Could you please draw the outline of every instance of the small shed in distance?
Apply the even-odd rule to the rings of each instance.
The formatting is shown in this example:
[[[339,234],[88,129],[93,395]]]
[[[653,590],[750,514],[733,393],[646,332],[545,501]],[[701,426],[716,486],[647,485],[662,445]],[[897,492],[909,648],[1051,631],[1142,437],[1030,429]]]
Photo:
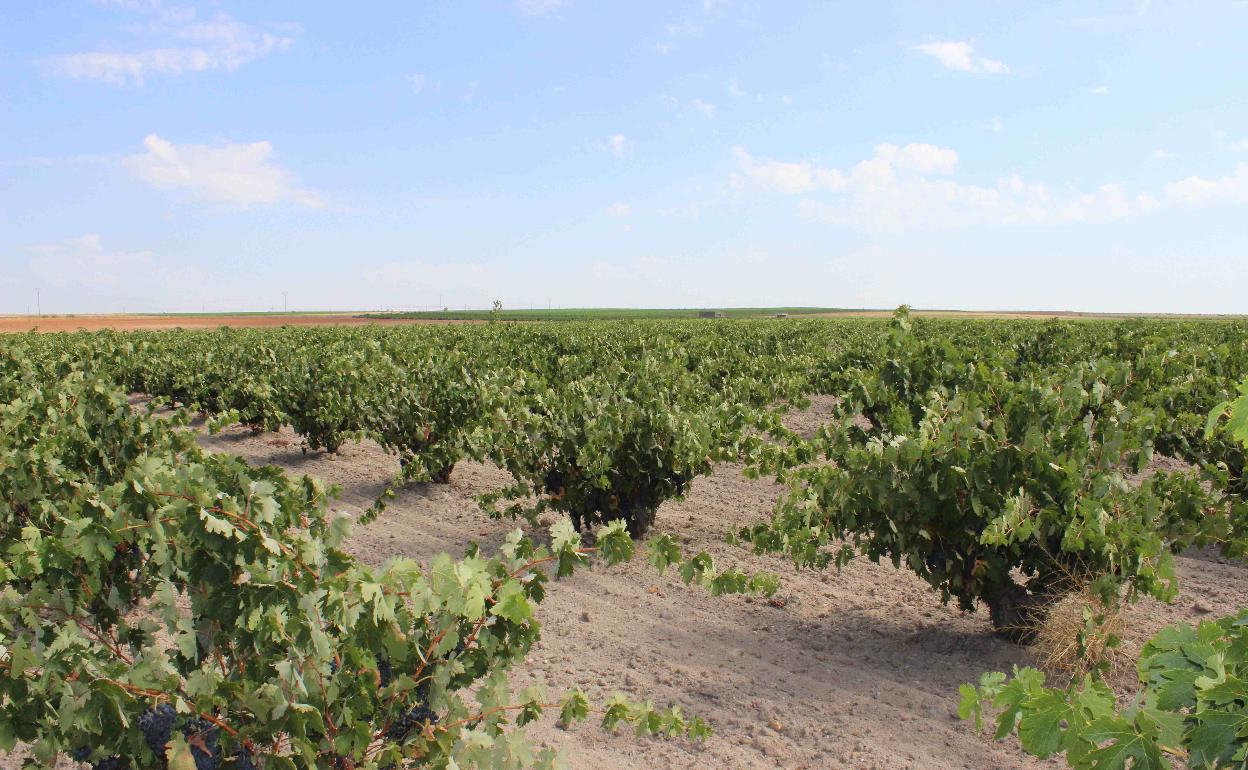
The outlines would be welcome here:
[[[725,318],[726,316],[724,312],[709,310],[701,310],[698,314],[698,318]]]

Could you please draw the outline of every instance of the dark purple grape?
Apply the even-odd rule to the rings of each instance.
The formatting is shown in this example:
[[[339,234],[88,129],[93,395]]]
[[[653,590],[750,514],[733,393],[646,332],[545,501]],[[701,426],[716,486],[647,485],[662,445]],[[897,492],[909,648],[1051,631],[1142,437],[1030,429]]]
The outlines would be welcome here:
[[[163,765],[166,757],[166,748],[170,740],[176,713],[173,707],[165,702],[143,712],[139,717],[138,724],[147,745],[152,752]]]
[[[217,770],[221,761],[218,727],[204,719],[195,719],[189,723],[182,729],[189,742],[196,738],[190,745],[197,770]]]
[[[237,770],[258,770],[258,767],[250,750],[242,747],[239,752],[234,761],[233,767]]]
[[[399,744],[409,735],[413,728],[420,727],[427,723],[432,724],[437,724],[439,716],[423,703],[418,706],[407,711],[391,724],[384,734],[386,738]]]

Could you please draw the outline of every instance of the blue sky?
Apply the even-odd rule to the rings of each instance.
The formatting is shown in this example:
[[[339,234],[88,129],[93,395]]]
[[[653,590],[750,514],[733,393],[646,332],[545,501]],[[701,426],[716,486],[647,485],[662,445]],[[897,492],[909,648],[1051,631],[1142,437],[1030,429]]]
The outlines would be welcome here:
[[[0,313],[33,310],[38,288],[44,313],[280,309],[340,309],[486,306],[498,298],[508,307],[790,305],[1248,313],[1248,0],[1190,3],[817,3],[744,0],[412,2],[343,4],[76,0],[8,5],[0,32]]]

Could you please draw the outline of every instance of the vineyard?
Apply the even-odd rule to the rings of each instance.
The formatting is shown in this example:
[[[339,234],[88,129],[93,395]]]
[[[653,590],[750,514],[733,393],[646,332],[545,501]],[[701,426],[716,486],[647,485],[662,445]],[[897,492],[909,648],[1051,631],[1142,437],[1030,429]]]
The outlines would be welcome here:
[[[1226,405],[1248,400],[1248,324],[1240,321],[915,319],[903,307],[890,319],[635,320],[28,334],[0,336],[0,754],[37,767],[151,768],[643,767],[1038,767],[1055,754],[1075,768],[1248,767],[1244,557],[1248,552],[1244,418]],[[1074,600],[1087,599],[1070,641],[1088,665],[1075,673],[1044,668],[1033,647]],[[1139,682],[1104,662],[1128,655]],[[1102,632],[1107,616],[1126,618],[1126,631]],[[1119,656],[1092,659],[1096,640]],[[1000,742],[975,733],[991,720]]]

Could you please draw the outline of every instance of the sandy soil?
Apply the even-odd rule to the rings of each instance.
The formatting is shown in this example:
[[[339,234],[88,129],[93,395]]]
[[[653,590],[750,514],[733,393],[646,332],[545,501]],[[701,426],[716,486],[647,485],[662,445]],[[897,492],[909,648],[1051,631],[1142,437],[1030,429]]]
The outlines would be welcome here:
[[[691,551],[707,549],[720,564],[779,573],[784,584],[774,602],[743,597],[713,597],[701,589],[685,587],[675,575],[660,576],[640,556],[627,566],[591,568],[553,585],[539,611],[544,639],[512,679],[516,689],[538,682],[554,693],[576,686],[598,701],[618,691],[662,705],[674,704],[709,721],[717,733],[703,744],[605,734],[592,723],[560,731],[549,718],[528,728],[536,743],[562,748],[572,767],[610,770],[672,768],[910,768],[922,770],[1063,767],[1061,760],[1038,761],[1021,754],[1012,741],[992,742],[956,718],[957,687],[987,671],[1035,663],[1030,651],[995,638],[985,610],[969,615],[939,604],[938,595],[911,573],[859,559],[841,572],[796,572],[782,559],[755,556],[721,542],[725,530],[766,515],[781,489],[772,482],[747,480],[736,466],[724,465],[695,482],[687,499],[662,506],[656,527],[677,534]],[[488,464],[460,463],[448,485],[416,485],[402,492],[377,522],[357,529],[346,548],[371,564],[399,554],[423,560],[440,551],[460,552],[472,540],[492,551],[516,522],[492,520],[478,510],[473,496],[506,484],[510,477]],[[397,463],[372,443],[346,446],[338,456],[300,452],[298,437],[287,431],[258,435],[240,428],[202,440],[206,447],[327,479],[341,486],[340,508],[357,511],[367,506],[395,471]],[[1144,601],[1130,612],[1128,640],[1136,645],[1164,624],[1228,613],[1248,603],[1245,570],[1205,553],[1179,559],[1184,595],[1172,606]],[[807,434],[828,415],[831,403],[823,398],[789,419],[791,428]]]
[[[171,329],[176,328],[193,329],[216,328],[223,326],[257,328],[278,326],[379,325],[473,323],[477,321],[457,321],[430,319],[385,319],[361,318],[349,313],[227,315],[52,315],[36,317],[27,315],[0,316],[0,332],[24,332],[34,330],[48,332],[112,329],[121,331],[147,329]]]
[[[563,748],[573,767],[624,768],[1023,768],[1064,766],[1027,758],[1008,741],[993,744],[955,717],[958,684],[976,679],[981,672],[1034,663],[1029,651],[994,637],[986,611],[968,615],[940,605],[938,596],[912,573],[860,560],[840,572],[797,572],[782,559],[755,556],[721,542],[731,526],[767,515],[781,489],[772,482],[747,480],[736,466],[724,465],[695,482],[688,498],[663,505],[656,527],[679,535],[688,551],[708,550],[720,564],[779,573],[784,584],[775,602],[741,597],[712,597],[703,590],[684,586],[675,575],[660,576],[639,556],[632,564],[584,571],[553,586],[539,610],[544,639],[514,678],[516,689],[538,682],[553,692],[578,685],[594,700],[618,691],[664,705],[673,703],[712,722],[717,734],[704,744],[607,735],[591,724],[562,732],[547,720],[531,729],[535,741]],[[447,485],[422,485],[405,490],[375,523],[357,530],[347,548],[371,563],[399,554],[424,559],[439,551],[459,552],[472,540],[491,550],[517,523],[492,520],[478,510],[473,496],[509,483],[509,476],[492,466],[462,462]],[[396,469],[396,462],[370,442],[347,447],[339,457],[300,452],[298,437],[286,432],[255,437],[240,429],[203,441],[209,448],[319,476],[342,486],[341,506],[358,510],[368,505]],[[1165,624],[1228,612],[1248,604],[1248,581],[1243,567],[1202,554],[1179,559],[1184,594],[1173,606],[1144,601],[1130,612],[1128,641],[1137,643]],[[830,400],[822,399],[789,418],[790,428],[809,434],[830,411]]]

